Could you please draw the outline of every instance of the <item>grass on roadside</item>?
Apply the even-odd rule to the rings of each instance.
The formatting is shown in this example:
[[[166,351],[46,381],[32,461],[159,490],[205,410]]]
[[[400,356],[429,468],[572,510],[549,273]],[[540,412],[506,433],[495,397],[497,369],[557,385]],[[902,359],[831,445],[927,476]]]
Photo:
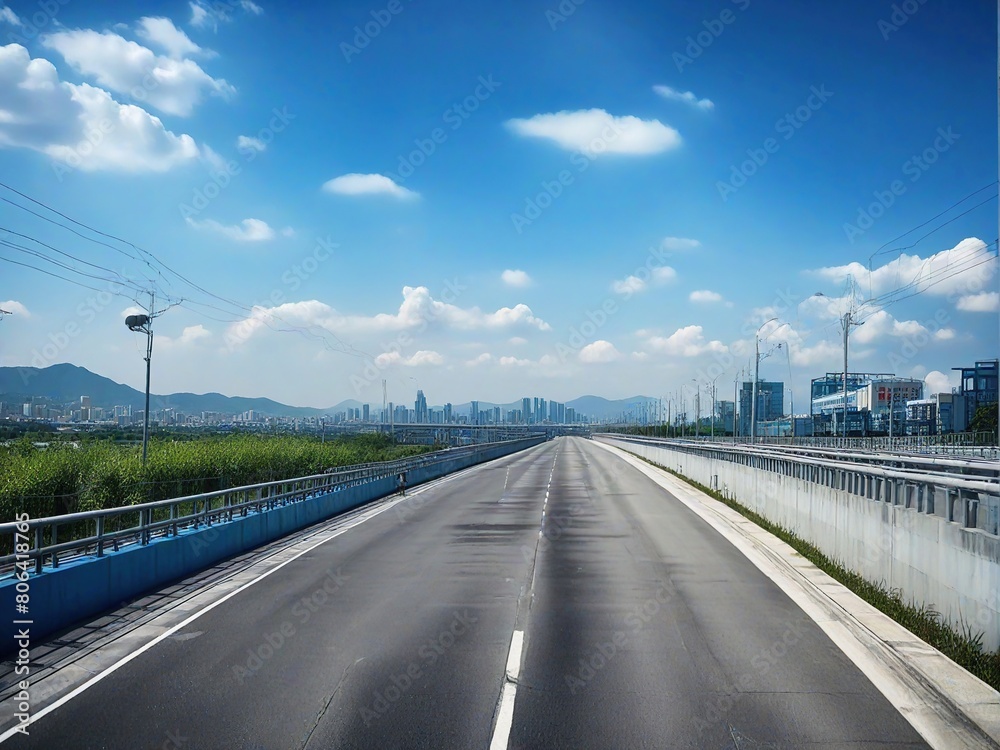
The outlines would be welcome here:
[[[957,630],[931,607],[905,601],[901,590],[889,588],[883,581],[873,583],[852,571],[788,529],[773,523],[740,503],[677,472],[646,459],[641,459],[674,476],[726,505],[785,542],[815,565],[856,594],[995,689],[1000,690],[1000,651],[992,652],[984,650],[982,633],[973,631],[970,625],[962,622]]]

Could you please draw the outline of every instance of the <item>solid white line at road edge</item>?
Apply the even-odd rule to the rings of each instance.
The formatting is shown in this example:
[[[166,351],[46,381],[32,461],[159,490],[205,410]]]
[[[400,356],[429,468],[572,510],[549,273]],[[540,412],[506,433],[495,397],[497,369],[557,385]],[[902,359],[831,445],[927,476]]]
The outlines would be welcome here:
[[[516,697],[517,685],[516,681],[519,676],[524,633],[518,629],[513,632],[507,660],[505,678],[500,700],[496,723],[490,745],[490,750],[506,750],[512,728],[513,714]]]
[[[0,744],[17,734],[25,734],[18,729],[30,726],[42,718],[65,704],[164,640],[210,611],[309,552],[363,523],[395,507],[405,497],[401,497],[396,500],[388,503],[374,512],[363,516],[332,534],[302,550],[217,600],[210,603],[181,622],[174,625],[142,646],[105,669],[66,695],[33,714],[26,725],[18,724],[0,735]],[[418,492],[412,492],[411,496],[461,477],[491,463],[518,454],[511,454],[471,466],[422,485]],[[309,531],[308,528],[296,533]]]
[[[983,747],[981,732],[1000,742],[1000,698],[995,691],[805,559],[791,547],[729,507],[666,472],[618,448],[596,441],[592,443],[618,456],[664,488],[716,530],[799,606],[933,748],[948,750]],[[956,711],[964,722],[949,722],[947,718]],[[933,663],[937,677],[924,667]],[[942,696],[951,706],[940,705]]]

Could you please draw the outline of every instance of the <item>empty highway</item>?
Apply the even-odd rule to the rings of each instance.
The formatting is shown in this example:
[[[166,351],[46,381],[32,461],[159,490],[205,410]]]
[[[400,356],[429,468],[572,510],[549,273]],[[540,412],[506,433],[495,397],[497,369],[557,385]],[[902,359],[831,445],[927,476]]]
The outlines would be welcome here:
[[[816,624],[761,571],[688,507],[631,465],[583,438],[562,438],[412,491],[407,499],[380,503],[385,510],[314,547],[237,592],[31,723],[29,736],[11,736],[7,746],[39,748],[225,748],[310,750],[320,748],[789,748],[926,748],[917,732]]]

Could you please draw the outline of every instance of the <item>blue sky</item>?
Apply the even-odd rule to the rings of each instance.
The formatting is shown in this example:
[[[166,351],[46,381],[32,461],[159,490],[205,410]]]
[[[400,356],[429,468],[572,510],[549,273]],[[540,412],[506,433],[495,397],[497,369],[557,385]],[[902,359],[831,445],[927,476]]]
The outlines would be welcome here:
[[[140,246],[90,242],[7,203],[0,203],[0,226],[31,238],[0,232],[0,258],[37,265],[95,287],[92,291],[0,259],[0,339],[0,365],[41,365],[69,361],[140,388],[143,372],[139,342],[121,323],[150,286],[159,295],[152,389],[269,396],[293,404],[327,406],[349,397],[380,403],[383,377],[394,401],[410,400],[418,385],[433,403],[544,397],[667,395],[714,377],[724,394],[748,364],[755,331],[789,347],[762,363],[762,377],[791,381],[804,408],[808,378],[843,368],[839,316],[849,308],[867,322],[851,334],[851,368],[925,378],[931,391],[949,387],[950,369],[998,351],[996,8],[985,1],[786,3],[746,0],[705,3],[575,2],[482,4],[399,2],[271,5],[265,2],[48,4],[10,2],[0,16],[0,181],[82,223]],[[97,279],[55,267],[22,248],[57,258]],[[52,218],[44,209],[0,187],[0,195]],[[113,283],[107,269],[131,278],[129,286]]]

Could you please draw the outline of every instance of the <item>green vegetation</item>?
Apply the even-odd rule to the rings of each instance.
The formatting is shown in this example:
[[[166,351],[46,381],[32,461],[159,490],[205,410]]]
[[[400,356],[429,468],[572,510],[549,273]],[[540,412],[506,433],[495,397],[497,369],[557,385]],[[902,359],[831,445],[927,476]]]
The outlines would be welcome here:
[[[141,465],[141,448],[133,443],[122,445],[109,440],[78,443],[55,442],[44,448],[35,447],[32,439],[26,436],[0,447],[0,521],[12,521],[16,513],[25,512],[36,518],[81,511],[115,507],[213,491],[237,486],[316,474],[332,467],[394,459],[426,452],[430,446],[395,445],[387,436],[370,433],[321,442],[319,437],[242,435],[206,436],[194,439],[155,439],[150,441],[147,465]]]
[[[786,543],[823,571],[929,644],[936,648],[962,667],[996,689],[1000,690],[1000,652],[986,652],[983,646],[981,633],[974,632],[970,626],[963,623],[958,631],[944,620],[940,614],[928,606],[905,601],[901,590],[888,588],[884,582],[872,583],[826,555],[813,545],[799,537],[791,531],[773,523],[735,500],[715,491],[668,468],[647,460],[651,464],[669,473],[728,506]]]
[[[969,427],[970,431],[989,433],[992,438],[996,436],[998,428],[998,412],[997,403],[980,405],[974,414]]]

